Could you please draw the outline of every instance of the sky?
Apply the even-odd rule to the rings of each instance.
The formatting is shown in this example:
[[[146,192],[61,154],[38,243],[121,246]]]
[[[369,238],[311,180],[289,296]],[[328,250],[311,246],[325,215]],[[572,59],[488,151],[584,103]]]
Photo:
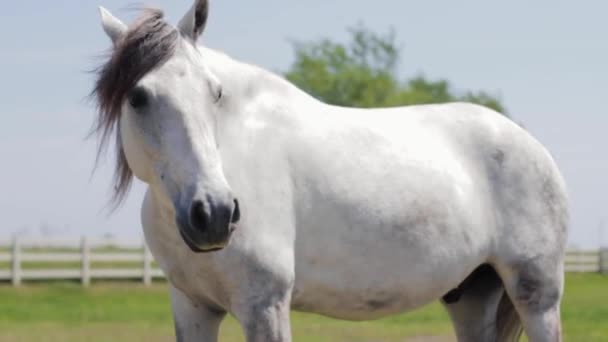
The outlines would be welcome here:
[[[278,72],[286,70],[294,58],[290,40],[312,41],[322,38],[344,41],[347,37],[346,28],[361,23],[378,32],[386,32],[393,27],[402,47],[401,76],[405,78],[423,74],[431,78],[446,78],[459,90],[485,90],[500,96],[514,120],[522,124],[552,152],[567,182],[571,201],[571,245],[589,248],[608,245],[608,207],[606,197],[608,189],[608,114],[606,108],[608,69],[607,19],[608,1],[516,0],[506,1],[464,0],[460,1],[352,0],[309,0],[303,1],[255,0],[211,0],[210,19],[201,43],[223,51],[235,58]],[[136,14],[128,0],[58,0],[50,2],[19,0],[4,3],[0,15],[0,113],[0,236],[7,237],[17,232],[24,234],[83,235],[97,236],[107,234],[132,239],[142,238],[138,214],[145,186],[137,183],[123,208],[111,214],[108,209],[112,161],[111,154],[93,174],[96,140],[86,138],[95,116],[93,104],[86,99],[95,78],[89,71],[97,66],[111,44],[100,27],[97,5],[102,5],[124,20],[132,20]],[[191,0],[157,0],[143,3],[164,9],[169,21],[175,24],[192,4]]]

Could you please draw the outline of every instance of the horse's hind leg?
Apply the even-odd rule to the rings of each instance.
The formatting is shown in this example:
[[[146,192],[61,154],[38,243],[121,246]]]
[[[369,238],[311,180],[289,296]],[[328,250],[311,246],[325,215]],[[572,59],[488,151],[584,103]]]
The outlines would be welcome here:
[[[170,296],[174,319],[176,339],[177,342],[188,342],[192,341],[203,342],[217,342],[220,324],[226,313],[216,311],[205,306],[194,303],[185,295],[179,290],[171,286],[170,289]]]
[[[563,291],[563,256],[547,257],[543,256],[526,260],[498,269],[507,292],[519,315],[525,331],[530,342],[557,342],[561,341],[560,304]]]
[[[504,289],[502,283],[495,270],[490,265],[482,265],[463,281],[458,288],[451,291],[443,297],[442,301],[450,316],[459,342],[496,341],[497,337],[496,316],[499,304],[504,293]]]

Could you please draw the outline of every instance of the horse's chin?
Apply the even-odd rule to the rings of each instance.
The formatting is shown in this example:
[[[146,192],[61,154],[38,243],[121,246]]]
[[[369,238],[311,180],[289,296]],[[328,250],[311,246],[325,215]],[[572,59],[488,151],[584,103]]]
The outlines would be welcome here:
[[[213,248],[206,250],[201,250],[195,251],[193,250],[195,253],[204,254],[216,252],[223,250],[226,247],[216,247],[218,248]]]
[[[193,241],[192,240],[189,236],[180,229],[178,229],[183,240],[190,250],[195,253],[201,254],[217,252],[222,250],[226,247],[228,243],[225,243],[227,244],[221,246],[215,245],[207,247],[200,246]]]

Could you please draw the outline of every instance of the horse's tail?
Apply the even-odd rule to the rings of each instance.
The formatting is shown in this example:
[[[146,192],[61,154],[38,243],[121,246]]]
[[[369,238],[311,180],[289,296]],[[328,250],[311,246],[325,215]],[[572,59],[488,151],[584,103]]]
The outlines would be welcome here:
[[[519,341],[523,333],[523,330],[520,318],[511,300],[505,291],[504,292],[497,309],[496,318],[496,322],[497,342],[514,342]]]

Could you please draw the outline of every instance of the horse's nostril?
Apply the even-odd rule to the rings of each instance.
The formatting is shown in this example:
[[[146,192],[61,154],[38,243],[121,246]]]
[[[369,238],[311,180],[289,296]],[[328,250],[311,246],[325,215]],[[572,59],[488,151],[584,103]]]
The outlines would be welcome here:
[[[234,210],[232,214],[231,223],[238,223],[238,222],[240,219],[240,209],[238,200],[235,199],[234,202]]]
[[[191,223],[190,221],[192,227],[199,230],[203,230],[207,228],[208,222],[207,214],[205,211],[204,203],[198,200],[193,202],[191,209],[190,217]]]

